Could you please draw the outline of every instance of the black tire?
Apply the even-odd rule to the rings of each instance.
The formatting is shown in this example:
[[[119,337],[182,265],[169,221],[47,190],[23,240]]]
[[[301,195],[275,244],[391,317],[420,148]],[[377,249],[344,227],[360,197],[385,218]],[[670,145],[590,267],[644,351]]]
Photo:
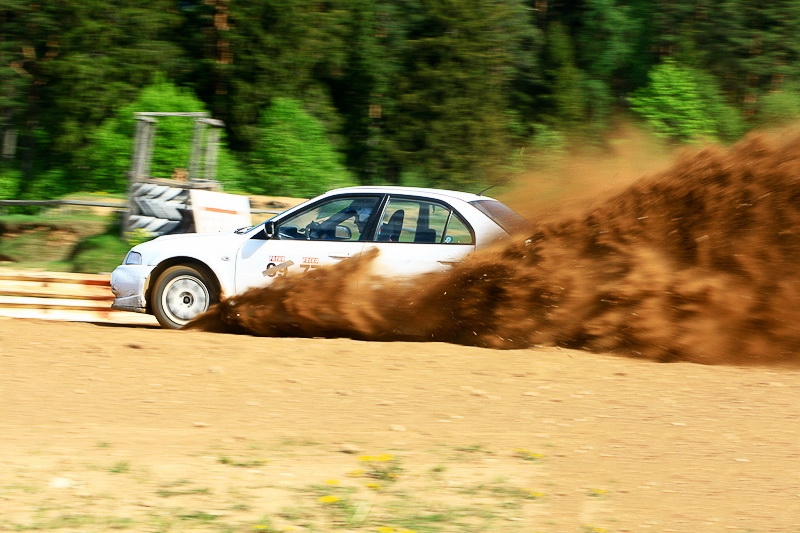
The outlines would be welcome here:
[[[213,284],[205,273],[193,267],[182,265],[178,265],[166,269],[158,278],[152,292],[152,310],[159,323],[165,328],[172,329],[180,329],[197,316],[203,313],[212,305],[219,300]]]

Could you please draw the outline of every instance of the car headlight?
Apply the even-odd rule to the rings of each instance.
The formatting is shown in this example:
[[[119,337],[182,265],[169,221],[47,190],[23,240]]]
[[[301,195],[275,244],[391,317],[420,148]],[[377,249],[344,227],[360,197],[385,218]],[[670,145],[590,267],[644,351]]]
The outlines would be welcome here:
[[[142,265],[142,255],[138,252],[130,251],[126,256],[124,262],[125,265]]]

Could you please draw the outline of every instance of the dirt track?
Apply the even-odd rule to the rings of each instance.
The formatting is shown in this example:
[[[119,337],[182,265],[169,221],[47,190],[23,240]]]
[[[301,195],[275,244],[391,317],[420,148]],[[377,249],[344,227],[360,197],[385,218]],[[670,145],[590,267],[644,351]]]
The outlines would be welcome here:
[[[800,530],[800,420],[797,416],[800,374],[796,369],[668,364],[552,348],[499,351],[437,343],[380,343],[333,339],[264,338],[143,328],[0,319],[0,432],[0,531],[36,528],[46,531],[305,531],[611,532],[672,531],[691,533],[732,531],[793,532]]]
[[[800,297],[797,265],[800,246],[800,134],[779,138],[752,136],[729,150],[712,146],[688,155],[667,170],[585,210],[540,222],[529,243],[485,252],[439,278],[426,278],[408,294],[398,290],[376,293],[374,310],[349,316],[348,277],[323,273],[225,302],[209,315],[212,326],[283,338],[0,319],[0,531],[106,532],[112,529],[154,532],[342,531],[387,533],[486,532],[598,533],[609,532],[800,532],[800,419],[796,415],[800,385]],[[503,351],[435,342],[367,342],[317,336],[407,339],[396,313],[425,333],[420,338],[520,349]],[[639,359],[549,347],[543,344],[622,351]],[[651,360],[698,361],[728,366],[656,363]],[[336,317],[336,328],[319,318]]]

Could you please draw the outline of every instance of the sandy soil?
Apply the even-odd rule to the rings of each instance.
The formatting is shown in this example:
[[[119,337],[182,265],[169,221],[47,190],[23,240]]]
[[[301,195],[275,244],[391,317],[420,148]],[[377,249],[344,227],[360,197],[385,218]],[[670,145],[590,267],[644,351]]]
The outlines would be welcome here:
[[[549,348],[502,351],[437,343],[385,343],[332,339],[260,338],[222,334],[0,318],[0,532],[33,529],[48,531],[356,531],[641,532],[800,531],[800,419],[797,415],[800,372],[792,368],[712,366],[683,363],[662,364],[610,355]]]

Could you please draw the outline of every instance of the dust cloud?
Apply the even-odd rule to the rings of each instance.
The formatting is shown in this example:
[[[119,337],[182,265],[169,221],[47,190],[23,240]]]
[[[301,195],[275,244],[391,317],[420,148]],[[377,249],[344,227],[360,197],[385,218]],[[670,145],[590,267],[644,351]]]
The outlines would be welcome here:
[[[493,188],[488,194],[497,194],[505,203],[530,220],[542,223],[558,220],[583,213],[603,199],[619,193],[644,176],[657,174],[670,168],[680,150],[672,148],[637,128],[626,123],[621,123],[607,137],[602,148],[597,146],[577,146],[566,151],[550,154],[544,153],[529,164],[536,169],[516,176],[510,186],[498,192]]]
[[[356,288],[351,280],[368,269],[373,253],[367,253],[332,270],[319,269],[304,276],[281,278],[277,283],[221,302],[192,324],[192,328],[268,336],[344,336],[358,339],[438,341],[504,349],[551,345],[622,354],[658,361],[685,361],[708,364],[771,364],[800,362],[800,133],[754,134],[731,148],[708,146],[681,155],[669,168],[641,179],[578,212],[558,213],[538,221],[517,205],[535,223],[533,232],[478,252],[446,273],[419,278],[413,285],[377,285],[359,307],[352,304]]]

